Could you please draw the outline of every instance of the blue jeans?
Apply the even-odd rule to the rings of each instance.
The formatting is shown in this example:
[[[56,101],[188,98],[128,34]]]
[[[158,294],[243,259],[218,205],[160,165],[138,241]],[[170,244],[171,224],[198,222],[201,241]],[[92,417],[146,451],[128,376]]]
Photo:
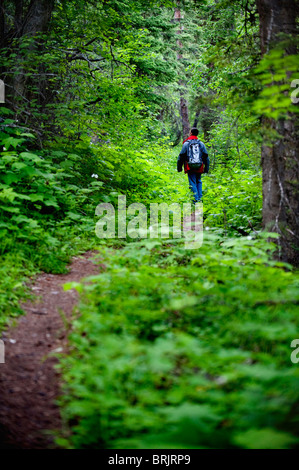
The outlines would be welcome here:
[[[194,201],[195,203],[201,200],[202,196],[202,187],[201,174],[199,173],[188,173],[189,185],[190,189],[193,191],[194,197]]]

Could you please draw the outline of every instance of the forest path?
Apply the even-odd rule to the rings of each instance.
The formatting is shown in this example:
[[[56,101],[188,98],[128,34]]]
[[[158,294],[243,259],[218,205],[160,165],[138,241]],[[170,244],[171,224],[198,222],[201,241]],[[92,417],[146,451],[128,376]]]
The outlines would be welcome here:
[[[58,361],[54,355],[67,349],[67,340],[68,330],[62,317],[70,318],[73,310],[78,302],[79,296],[75,289],[64,291],[62,285],[68,282],[79,282],[84,278],[97,273],[103,267],[96,264],[92,260],[94,253],[90,251],[82,255],[73,258],[67,274],[52,274],[42,273],[38,275],[32,288],[32,292],[38,297],[35,301],[29,301],[21,305],[26,314],[18,318],[15,326],[2,333],[2,338],[5,345],[5,364],[0,364],[0,449],[38,449],[55,448],[54,437],[48,430],[58,430],[62,427],[59,407],[54,403],[60,392],[59,373],[53,368]],[[183,229],[199,231],[201,227],[193,214],[183,219]]]
[[[55,446],[52,436],[43,431],[59,429],[61,425],[60,413],[55,401],[60,392],[59,385],[59,375],[53,366],[57,363],[57,359],[50,354],[64,350],[67,346],[67,330],[62,319],[61,310],[68,319],[78,301],[78,295],[76,290],[63,291],[62,285],[67,282],[79,282],[82,278],[98,273],[100,268],[92,261],[93,252],[87,252],[83,255],[73,258],[68,274],[58,275],[42,273],[38,275],[32,290],[38,297],[37,301],[24,303],[22,307],[27,314],[18,319],[16,326],[3,333],[3,338],[5,346],[5,364],[0,364],[0,449],[43,449]]]

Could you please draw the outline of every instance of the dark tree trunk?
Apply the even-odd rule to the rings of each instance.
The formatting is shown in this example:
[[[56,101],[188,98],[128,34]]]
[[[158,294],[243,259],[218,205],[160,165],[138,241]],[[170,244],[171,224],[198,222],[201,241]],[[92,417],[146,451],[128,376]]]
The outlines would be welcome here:
[[[4,0],[0,0],[0,48],[3,47],[4,41],[5,27],[5,23],[4,6]]]
[[[54,6],[54,0],[37,0],[31,1],[28,10],[24,16],[22,0],[16,0],[15,17],[15,28],[17,37],[28,36],[34,36],[38,33],[47,31],[48,26]],[[14,76],[14,80],[13,87],[15,95],[14,100],[21,97],[30,98],[30,96],[28,97],[25,89],[28,83],[28,79],[26,79],[25,74],[22,71]],[[36,85],[39,87],[39,95],[44,94],[42,87],[40,80]],[[30,47],[31,50],[38,46],[33,42]]]
[[[190,130],[189,114],[188,109],[188,104],[186,98],[185,98],[183,90],[181,90],[180,93],[180,110],[182,125],[182,129],[184,140],[188,137]],[[180,85],[184,86],[184,83],[180,81]]]
[[[182,79],[179,81],[180,89],[180,113],[182,125],[182,131],[184,140],[188,137],[190,130],[189,113],[188,108],[188,104],[185,95],[185,83]],[[181,24],[181,20],[183,16],[179,8],[175,8],[174,19],[179,22],[179,29],[176,34],[181,34],[183,30],[183,25]],[[177,59],[180,60],[183,58],[182,49],[183,45],[180,39],[177,39]]]
[[[34,35],[38,32],[44,32],[47,30],[48,26],[54,6],[55,0],[32,0],[26,13],[24,21],[23,20],[21,24],[20,31],[21,35],[29,34],[30,35]],[[16,10],[21,7],[21,10],[23,10],[23,0],[16,0]]]
[[[193,127],[197,127],[200,115],[200,111],[197,111],[194,119],[193,126]]]
[[[34,51],[42,53],[43,46],[40,38],[36,41],[35,36],[39,33],[45,33],[48,29],[49,24],[54,6],[55,0],[32,0],[28,3],[23,0],[13,0],[14,14],[12,14],[5,9],[5,2],[1,0],[0,20],[3,27],[1,29],[1,47],[9,53],[13,51],[16,55],[14,65],[8,70],[3,70],[2,73],[6,77],[5,81],[7,85],[7,102],[16,113],[16,117],[22,122],[30,121],[31,117],[28,104],[30,104],[32,98],[37,98],[39,105],[43,105],[47,99],[46,94],[47,84],[45,80],[40,79],[39,74],[43,66],[38,63],[32,65],[35,69],[35,78],[28,74],[23,65],[24,59],[28,56],[28,52]],[[25,36],[32,37],[32,41],[25,50],[13,44],[12,40],[20,39]],[[9,30],[5,30],[5,20],[6,16],[10,16],[10,22],[11,26]],[[35,89],[34,95],[33,97],[31,89]]]
[[[193,124],[193,127],[199,127],[202,129],[204,136],[204,140],[205,142],[209,142],[210,138],[210,133],[212,126],[217,118],[217,112],[212,108],[205,104],[201,105],[197,104],[198,108],[200,105],[200,108],[196,113]]]
[[[288,119],[277,120],[266,118],[261,119],[265,129],[269,128],[278,132],[281,136],[271,144],[267,143],[262,146],[263,196],[263,229],[279,233],[277,257],[281,260],[299,266],[299,166],[298,141],[298,124],[295,116],[290,114]],[[279,33],[285,33],[294,37],[296,33],[296,0],[256,0],[260,21],[261,51],[263,55],[273,48],[277,42]],[[291,45],[285,54],[294,53]]]

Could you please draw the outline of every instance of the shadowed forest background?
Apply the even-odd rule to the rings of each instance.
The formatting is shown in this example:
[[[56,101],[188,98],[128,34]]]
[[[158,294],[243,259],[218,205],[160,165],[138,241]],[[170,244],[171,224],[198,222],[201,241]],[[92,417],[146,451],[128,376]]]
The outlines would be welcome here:
[[[298,334],[299,197],[298,122],[297,118],[299,91],[297,21],[298,3],[294,0],[204,0],[200,1],[96,0],[0,0],[0,79],[5,83],[5,100],[0,106],[0,250],[1,254],[0,329],[4,330],[9,320],[23,313],[18,303],[29,295],[28,280],[40,271],[56,274],[64,273],[72,256],[96,249],[104,270],[87,285],[73,284],[80,293],[80,313],[70,325],[69,352],[58,357],[63,386],[59,401],[64,427],[55,434],[57,447],[77,448],[298,448],[299,352],[291,357]],[[210,157],[210,173],[203,176],[204,241],[200,250],[186,250],[182,239],[99,239],[95,237],[96,206],[103,201],[117,206],[118,195],[125,195],[128,203],[182,203],[192,201],[186,175],[176,172],[176,159],[192,125],[198,127]]]

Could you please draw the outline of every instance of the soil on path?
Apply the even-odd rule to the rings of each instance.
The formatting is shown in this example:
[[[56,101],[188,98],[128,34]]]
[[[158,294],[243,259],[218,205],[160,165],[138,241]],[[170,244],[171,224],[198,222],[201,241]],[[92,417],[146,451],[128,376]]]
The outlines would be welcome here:
[[[59,429],[61,425],[60,413],[55,401],[60,392],[59,387],[59,375],[53,366],[57,363],[57,359],[50,354],[64,350],[67,346],[67,333],[61,314],[61,310],[69,318],[79,299],[76,290],[63,291],[62,285],[67,282],[78,282],[83,278],[99,272],[99,268],[92,260],[93,252],[88,252],[83,255],[74,258],[67,274],[61,275],[54,275],[43,273],[38,276],[32,289],[39,301],[29,302],[21,306],[27,314],[19,318],[16,327],[8,329],[2,336],[5,346],[5,364],[0,364],[0,449],[39,449],[54,448],[53,437],[45,431]]]

